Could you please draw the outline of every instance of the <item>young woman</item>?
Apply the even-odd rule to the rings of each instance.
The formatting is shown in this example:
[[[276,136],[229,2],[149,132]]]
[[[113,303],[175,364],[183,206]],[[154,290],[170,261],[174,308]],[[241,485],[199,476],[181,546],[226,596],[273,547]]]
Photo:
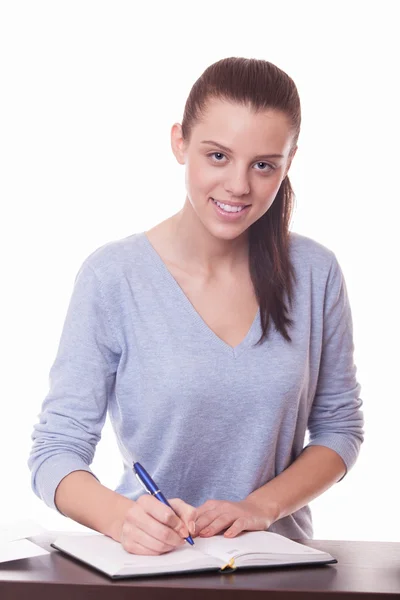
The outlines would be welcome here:
[[[185,165],[187,194],[182,210],[153,228],[100,247],[85,260],[77,276],[55,361],[50,372],[50,388],[33,434],[33,447],[29,461],[35,494],[67,516],[120,542],[130,553],[160,554],[178,547],[189,534],[234,536],[245,530],[270,530],[292,538],[310,538],[313,534],[309,502],[345,476],[356,460],[363,437],[360,390],[353,361],[352,318],[342,272],[333,252],[310,238],[288,231],[294,198],[287,173],[297,149],[301,117],[299,96],[293,80],[268,61],[229,57],[210,66],[194,84],[186,103],[182,124],[173,124],[171,135],[172,150],[179,164]],[[124,473],[116,492],[105,488],[89,470],[108,410],[124,462]],[[139,461],[149,471],[175,510],[143,492],[133,473],[132,462]]]

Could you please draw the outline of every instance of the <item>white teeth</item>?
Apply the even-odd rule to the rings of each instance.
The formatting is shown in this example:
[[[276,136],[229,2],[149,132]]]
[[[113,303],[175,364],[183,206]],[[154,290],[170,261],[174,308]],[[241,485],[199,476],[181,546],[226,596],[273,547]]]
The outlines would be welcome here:
[[[221,203],[213,199],[213,202],[216,204],[225,211],[228,212],[240,212],[245,207],[235,207]]]

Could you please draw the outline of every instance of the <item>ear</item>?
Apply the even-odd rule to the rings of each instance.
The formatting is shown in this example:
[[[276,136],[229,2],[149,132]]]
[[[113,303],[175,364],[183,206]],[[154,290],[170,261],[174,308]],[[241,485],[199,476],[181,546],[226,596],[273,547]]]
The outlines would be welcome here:
[[[182,136],[182,128],[179,123],[175,123],[172,127],[171,132],[171,144],[172,150],[179,164],[185,164],[185,143]]]

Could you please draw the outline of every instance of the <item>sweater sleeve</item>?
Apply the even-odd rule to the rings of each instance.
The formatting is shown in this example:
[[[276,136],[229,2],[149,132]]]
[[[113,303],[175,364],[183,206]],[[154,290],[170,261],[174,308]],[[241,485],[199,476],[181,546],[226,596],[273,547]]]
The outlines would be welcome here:
[[[61,336],[56,357],[50,371],[49,382],[49,391],[43,402],[42,409],[32,435],[33,444],[28,463],[32,477],[32,489],[49,507],[56,508],[54,498],[56,489],[61,480],[70,473],[77,470],[92,472],[89,466],[92,462],[96,445],[100,439],[107,412],[108,396],[114,385],[120,352],[116,343],[100,282],[94,270],[84,262],[77,274]]]
[[[356,368],[353,361],[354,350],[352,317],[344,278],[336,257],[334,256],[327,279],[324,302],[322,353],[316,391],[308,421],[309,445],[321,445],[331,448],[340,455],[346,466],[346,472],[355,464],[363,439],[363,414],[360,409],[362,402],[359,396],[361,388],[356,379]]]

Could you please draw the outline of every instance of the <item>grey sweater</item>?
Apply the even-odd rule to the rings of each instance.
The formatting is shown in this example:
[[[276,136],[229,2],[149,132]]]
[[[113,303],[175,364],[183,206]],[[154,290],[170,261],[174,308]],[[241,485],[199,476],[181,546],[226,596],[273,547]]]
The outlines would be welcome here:
[[[239,501],[286,469],[301,453],[305,444],[328,446],[340,455],[349,470],[356,460],[363,438],[363,417],[353,356],[352,318],[342,272],[333,252],[310,238],[291,232],[290,250],[297,277],[292,313],[294,327],[288,329],[293,342],[286,342],[272,324],[267,342],[255,347],[261,333],[259,312],[244,340],[233,349],[221,339],[202,320],[149,241],[144,231],[100,247],[83,262],[76,278],[57,353],[50,372],[50,387],[32,436],[33,445],[29,461],[34,492],[53,509],[56,486],[69,473],[78,470],[89,470],[108,410],[122,456],[124,472],[116,491],[134,500],[143,492],[132,471],[133,460],[143,463],[167,498],[179,497],[196,507],[211,498]],[[311,538],[314,534],[308,505],[273,524],[270,530],[292,538]]]

